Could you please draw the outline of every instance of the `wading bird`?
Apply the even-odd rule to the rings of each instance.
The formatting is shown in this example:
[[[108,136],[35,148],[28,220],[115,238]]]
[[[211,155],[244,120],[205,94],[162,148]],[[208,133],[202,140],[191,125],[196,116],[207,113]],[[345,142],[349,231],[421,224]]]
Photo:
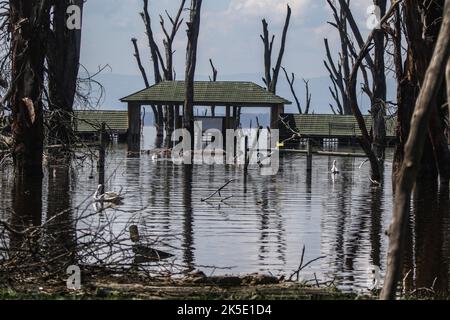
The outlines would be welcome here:
[[[339,172],[339,171],[336,165],[336,159],[335,161],[334,159],[333,164],[331,171],[332,174],[338,174]]]

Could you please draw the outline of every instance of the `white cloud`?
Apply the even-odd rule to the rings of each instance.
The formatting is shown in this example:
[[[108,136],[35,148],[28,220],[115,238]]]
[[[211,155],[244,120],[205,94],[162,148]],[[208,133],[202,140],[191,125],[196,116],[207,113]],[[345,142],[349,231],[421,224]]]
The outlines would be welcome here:
[[[231,0],[229,8],[230,12],[238,13],[242,15],[264,17],[284,17],[286,12],[286,5],[289,4],[292,9],[292,13],[293,17],[299,17],[303,16],[308,6],[311,2],[311,0],[288,0],[284,1],[278,0]]]

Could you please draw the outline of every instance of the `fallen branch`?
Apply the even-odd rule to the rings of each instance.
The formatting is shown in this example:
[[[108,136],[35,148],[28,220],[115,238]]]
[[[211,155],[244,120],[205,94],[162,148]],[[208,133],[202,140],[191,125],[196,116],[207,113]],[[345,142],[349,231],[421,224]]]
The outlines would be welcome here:
[[[207,197],[200,200],[203,202],[205,202],[213,197],[217,194],[219,194],[219,196],[221,196],[220,192],[230,184],[230,183],[236,181],[233,179],[231,179],[222,186]],[[228,198],[221,200],[224,201],[230,198],[229,196]]]
[[[296,276],[296,280],[299,281],[299,275],[302,270],[316,261],[326,258],[325,256],[321,256],[316,258],[309,261],[304,265],[303,264],[305,252],[305,246],[304,244],[302,251],[302,253],[300,263],[298,268],[294,273],[290,275],[289,280],[290,281],[292,281],[292,279],[295,275]]]

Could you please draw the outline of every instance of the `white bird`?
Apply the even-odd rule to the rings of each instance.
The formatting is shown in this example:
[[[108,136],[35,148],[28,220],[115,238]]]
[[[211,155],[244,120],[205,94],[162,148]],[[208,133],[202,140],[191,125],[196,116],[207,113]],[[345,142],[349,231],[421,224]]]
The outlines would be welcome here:
[[[119,193],[111,191],[105,192],[102,194],[100,194],[101,190],[104,186],[100,184],[95,192],[93,197],[95,202],[103,202],[116,203],[114,204],[120,203],[123,198]]]
[[[336,165],[336,159],[335,161],[334,159],[333,164],[331,171],[332,174],[338,174],[339,172],[339,171]]]
[[[153,154],[151,158],[153,162],[154,161],[157,161],[158,159],[158,155],[157,154]]]

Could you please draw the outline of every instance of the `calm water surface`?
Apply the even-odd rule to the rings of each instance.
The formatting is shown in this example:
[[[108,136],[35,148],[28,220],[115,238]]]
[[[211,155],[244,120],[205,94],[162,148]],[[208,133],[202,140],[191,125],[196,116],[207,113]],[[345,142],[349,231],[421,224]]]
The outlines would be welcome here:
[[[301,278],[307,280],[317,278],[321,281],[334,280],[340,289],[356,291],[365,290],[371,283],[373,266],[380,266],[383,275],[386,263],[387,237],[385,233],[389,225],[392,211],[391,151],[385,164],[385,184],[375,189],[368,179],[370,167],[366,164],[360,168],[362,159],[321,156],[314,157],[312,174],[306,174],[306,157],[296,154],[281,154],[279,173],[275,176],[261,177],[258,168],[251,168],[246,180],[240,167],[217,165],[195,165],[191,171],[165,160],[152,161],[151,156],[146,154],[136,157],[127,156],[126,145],[116,145],[108,152],[105,179],[106,190],[122,191],[124,198],[123,204],[115,209],[106,209],[102,215],[96,215],[91,198],[97,187],[97,171],[88,160],[74,172],[50,167],[43,186],[43,218],[70,207],[78,207],[95,215],[89,218],[92,225],[100,226],[106,221],[113,221],[111,234],[120,234],[131,223],[137,223],[144,237],[156,241],[158,248],[175,254],[174,261],[187,269],[202,269],[208,274],[240,274],[257,272],[289,276],[299,266],[302,249],[305,245],[305,262],[323,255],[324,258],[312,264],[301,273]],[[411,284],[431,285],[437,276],[443,289],[448,287],[450,244],[449,246],[448,194],[439,197],[437,190],[425,193],[429,197],[418,201],[414,212],[420,219],[412,219],[405,270],[411,270]],[[11,211],[11,182],[4,177],[0,185],[2,194],[0,217],[7,218]],[[216,197],[209,203],[200,201],[231,179],[235,180],[221,192],[222,197],[231,197],[223,203]],[[151,129],[147,128],[143,148],[150,149],[154,142]],[[335,178],[329,173],[333,160],[337,160],[341,172]]]

